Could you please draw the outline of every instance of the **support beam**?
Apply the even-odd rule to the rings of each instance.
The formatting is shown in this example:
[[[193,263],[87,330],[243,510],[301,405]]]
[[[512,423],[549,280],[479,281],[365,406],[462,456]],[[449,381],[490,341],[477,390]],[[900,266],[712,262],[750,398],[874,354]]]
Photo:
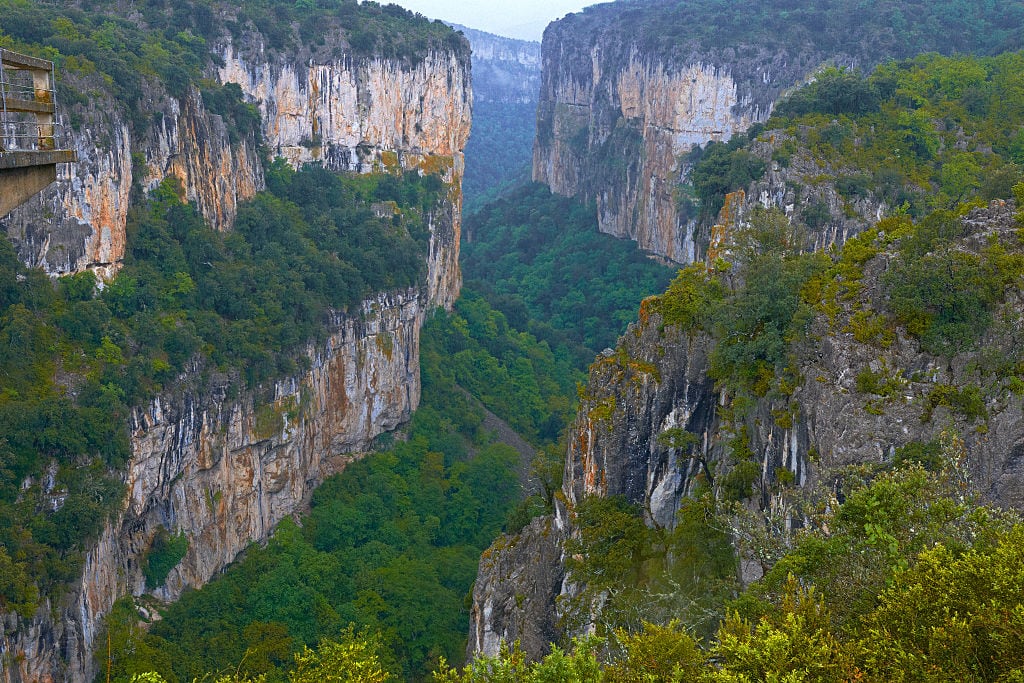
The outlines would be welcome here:
[[[51,61],[30,56],[14,52],[4,49],[0,49],[0,61],[5,66],[15,69],[35,71],[53,71],[53,65]]]
[[[56,164],[18,167],[0,171],[0,217],[3,217],[44,189],[56,180]]]
[[[52,102],[48,102],[35,100],[26,100],[9,97],[6,100],[6,112],[20,113],[53,114],[55,110]]]

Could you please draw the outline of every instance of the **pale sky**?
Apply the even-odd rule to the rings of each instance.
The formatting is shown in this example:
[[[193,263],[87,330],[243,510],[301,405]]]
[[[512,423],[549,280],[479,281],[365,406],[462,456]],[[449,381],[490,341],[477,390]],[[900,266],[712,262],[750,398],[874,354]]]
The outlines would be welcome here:
[[[605,0],[390,0],[379,0],[384,4],[391,2],[420,13],[428,17],[461,24],[468,27],[510,37],[539,41],[547,24],[569,13],[578,11],[585,7]]]

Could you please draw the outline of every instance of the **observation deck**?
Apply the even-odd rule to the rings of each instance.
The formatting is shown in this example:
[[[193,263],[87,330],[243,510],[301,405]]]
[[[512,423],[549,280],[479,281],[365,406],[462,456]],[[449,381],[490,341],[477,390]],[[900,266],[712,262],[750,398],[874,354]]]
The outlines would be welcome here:
[[[0,48],[0,217],[4,216],[55,181],[57,164],[75,162],[77,158],[74,150],[56,149],[56,96],[53,62]]]

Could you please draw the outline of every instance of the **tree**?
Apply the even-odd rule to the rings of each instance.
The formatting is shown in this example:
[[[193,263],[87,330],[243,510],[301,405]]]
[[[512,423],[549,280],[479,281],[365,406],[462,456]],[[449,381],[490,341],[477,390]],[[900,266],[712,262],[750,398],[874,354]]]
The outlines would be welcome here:
[[[315,651],[305,646],[295,657],[295,667],[289,676],[290,683],[384,683],[393,679],[392,675],[383,668],[378,652],[380,646],[376,637],[363,633],[357,635],[354,631],[351,625],[341,632],[340,639],[322,639]]]

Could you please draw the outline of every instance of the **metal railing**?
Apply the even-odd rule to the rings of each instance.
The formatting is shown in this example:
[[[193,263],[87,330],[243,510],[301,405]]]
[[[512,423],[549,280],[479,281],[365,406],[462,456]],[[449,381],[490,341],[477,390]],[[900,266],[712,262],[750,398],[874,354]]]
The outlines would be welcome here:
[[[56,102],[56,93],[53,62],[37,58],[0,48],[0,152],[13,151],[50,151],[56,149],[56,130],[60,125],[55,122]]]

